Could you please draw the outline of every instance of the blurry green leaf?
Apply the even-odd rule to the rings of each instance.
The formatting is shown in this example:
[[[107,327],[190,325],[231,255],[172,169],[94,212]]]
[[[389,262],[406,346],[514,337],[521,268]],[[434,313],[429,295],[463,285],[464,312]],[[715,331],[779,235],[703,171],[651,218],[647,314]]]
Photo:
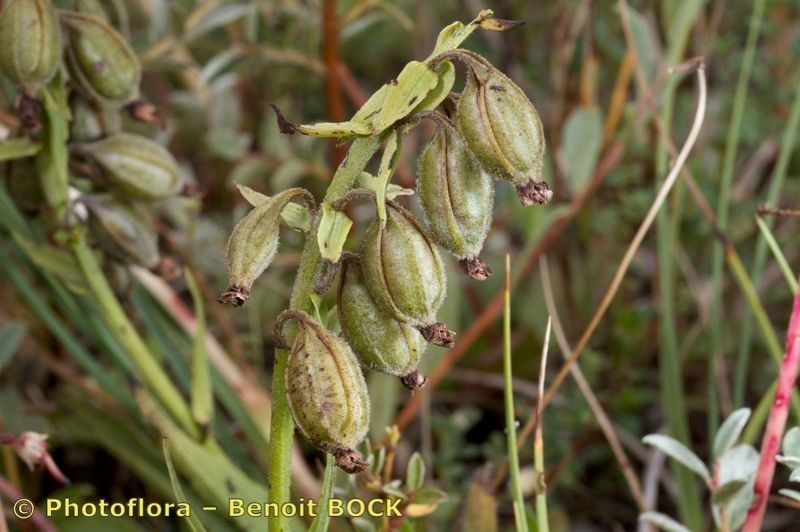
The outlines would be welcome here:
[[[751,414],[750,408],[741,408],[734,411],[721,425],[715,437],[713,449],[715,459],[719,457],[735,444],[746,424]]]
[[[391,200],[400,196],[405,196],[412,195],[416,192],[412,189],[408,189],[393,183],[388,183],[385,190],[385,200]],[[362,172],[357,180],[357,186],[360,188],[364,188],[375,192],[377,190],[378,184],[377,178],[367,172]]]
[[[322,215],[317,232],[317,239],[320,251],[321,257],[334,263],[338,262],[342,252],[343,247],[353,222],[343,212],[335,210],[325,201],[322,205]]]
[[[117,532],[141,532],[141,528],[133,519],[126,517],[105,517],[97,515],[93,516],[76,516],[70,513],[70,517],[65,517],[62,519],[58,520],[58,530],[61,532],[107,532],[110,530]]]
[[[447,494],[440,490],[433,488],[423,488],[415,493],[411,501],[406,507],[404,514],[409,517],[420,517],[431,514],[438,508],[439,504],[447,499]]]
[[[644,72],[647,79],[652,79],[655,74],[656,66],[660,60],[659,55],[658,38],[655,34],[647,19],[629,5],[627,10],[630,22],[632,36],[638,63]]]
[[[724,506],[729,503],[732,498],[748,483],[744,480],[733,480],[720,486],[713,494],[712,499],[715,504],[722,506]]]
[[[211,422],[214,412],[214,402],[213,387],[211,382],[209,361],[206,351],[206,314],[202,294],[191,270],[187,268],[184,272],[185,279],[191,295],[197,324],[195,334],[192,340],[192,350],[190,364],[190,384],[191,410],[193,419],[202,430],[206,430]],[[165,455],[168,453],[165,446]]]
[[[651,434],[644,437],[642,440],[645,444],[651,445],[659,449],[697,474],[707,480],[710,480],[710,474],[704,463],[688,448],[680,442],[668,436],[659,434]]]
[[[431,55],[432,58],[442,53],[459,47],[464,40],[468,37],[479,27],[486,29],[497,31],[503,31],[515,27],[520,24],[515,21],[511,21],[495,18],[491,9],[487,9],[480,12],[478,16],[466,26],[460,22],[455,22],[449,25],[439,32],[434,50]]]
[[[275,187],[279,189],[294,186],[307,172],[307,164],[299,159],[291,158],[285,160],[277,167],[272,176],[272,182]]]
[[[307,208],[299,204],[290,202],[284,208],[281,212],[282,221],[290,228],[307,233],[310,231],[310,223],[311,225],[310,215]],[[255,207],[268,200],[270,196],[265,195],[246,186],[237,183],[236,185],[242,195],[249,204]]]
[[[410,113],[437,85],[440,77],[424,63],[416,61],[411,61],[404,68],[393,83],[390,83],[386,96],[380,111],[373,125],[375,132],[380,133]]]
[[[790,469],[794,469],[800,467],[800,458],[796,457],[789,457],[781,455],[776,455],[776,461],[790,468]]]
[[[497,507],[497,502],[493,494],[482,484],[480,480],[476,479],[471,482],[468,489],[463,509],[462,523],[464,532],[495,532],[498,530]],[[530,530],[535,530],[535,526]]]
[[[376,532],[376,528],[369,520],[362,517],[358,517],[351,519],[351,523],[356,532]]]
[[[400,499],[406,499],[406,495],[399,487],[399,482],[392,481],[388,484],[384,485],[381,489],[383,493],[393,496]]]
[[[41,149],[41,145],[37,143],[34,143],[29,139],[25,137],[23,138],[13,138],[0,143],[0,161],[6,161],[35,155]]]
[[[246,56],[245,50],[241,48],[233,47],[224,50],[213,57],[206,62],[200,72],[199,82],[205,85],[209,83],[212,79],[234,62],[239,59]]]
[[[322,483],[322,493],[318,504],[319,512],[313,520],[307,532],[326,532],[329,526],[330,516],[328,510],[330,497],[333,491],[333,487],[336,475],[335,459],[330,453],[326,453],[326,463]]]
[[[169,446],[169,442],[167,438],[162,438],[162,449],[174,495],[177,502],[184,503],[187,501],[182,489],[170,455]],[[185,518],[188,526],[194,532],[205,531],[205,528],[194,513]]]
[[[689,529],[670,517],[664,514],[656,512],[645,512],[639,515],[639,521],[642,522],[648,523],[657,527],[662,530],[669,532],[691,532]]]
[[[792,499],[796,501],[800,501],[800,491],[798,491],[790,489],[782,489],[778,491],[782,495],[788,498]]]
[[[38,244],[25,238],[18,234],[14,234],[14,239],[33,263],[40,268],[62,280],[74,293],[85,293],[88,289],[84,276],[72,254],[47,244]]]
[[[228,4],[220,7],[214,10],[202,17],[187,18],[185,40],[188,42],[198,37],[203,34],[230,23],[247,15],[250,11],[250,6],[247,4]],[[201,2],[200,8],[203,7]]]
[[[602,114],[598,106],[584,106],[573,111],[566,120],[562,137],[562,157],[569,183],[572,189],[576,191],[582,190],[589,181],[595,168],[599,154],[602,137]]]
[[[5,366],[9,363],[16,352],[26,332],[26,327],[24,323],[17,321],[8,321],[0,325],[0,374]]]
[[[425,469],[426,471],[424,460],[419,452],[414,452],[410,458],[408,463],[406,477],[406,485],[410,491],[417,491],[422,487],[425,477]]]
[[[726,517],[728,518],[728,530],[738,530],[744,522],[748,511],[752,503],[753,493],[752,489],[759,460],[759,454],[751,445],[741,444],[729,449],[719,458],[717,480],[721,487],[732,482],[744,481],[744,488],[734,492],[725,503],[727,507]],[[713,508],[715,519],[718,525],[721,515],[717,508]]]
[[[800,468],[795,468],[791,473],[789,477],[789,480],[793,482],[800,482]]]
[[[230,127],[213,127],[207,132],[205,137],[206,143],[210,150],[216,155],[226,160],[233,161],[245,154],[251,140],[247,134],[241,133]]]
[[[800,427],[794,427],[787,431],[783,439],[782,446],[783,455],[793,458],[800,458]]]

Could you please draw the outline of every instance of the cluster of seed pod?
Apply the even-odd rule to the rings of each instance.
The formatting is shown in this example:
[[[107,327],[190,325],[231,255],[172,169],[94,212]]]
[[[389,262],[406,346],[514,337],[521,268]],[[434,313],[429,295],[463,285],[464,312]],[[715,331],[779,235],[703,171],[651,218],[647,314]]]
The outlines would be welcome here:
[[[444,347],[452,347],[455,335],[435,318],[446,293],[445,268],[436,245],[455,256],[462,271],[477,281],[491,277],[491,269],[479,256],[491,225],[495,179],[512,182],[523,205],[548,202],[553,193],[541,177],[545,144],[538,112],[519,87],[479,55],[456,48],[433,59],[431,68],[451,59],[461,60],[468,68],[466,87],[457,98],[454,119],[437,111],[424,110],[403,119],[402,128],[428,117],[436,123],[436,131],[420,155],[417,171],[417,191],[426,223],[420,224],[408,209],[387,198],[362,235],[359,255],[344,252],[337,264],[328,263],[329,270],[315,288],[322,294],[338,278],[336,297],[340,337],[302,311],[288,310],[281,314],[275,328],[276,345],[289,348],[286,381],[288,401],[298,429],[316,446],[335,455],[339,466],[349,472],[359,471],[366,465],[355,449],[368,430],[369,400],[359,364],[396,377],[411,391],[424,385],[427,379],[416,368],[428,342]],[[293,188],[258,205],[235,227],[228,243],[229,288],[219,300],[239,306],[245,303],[251,286],[274,258],[278,243],[278,216],[289,200],[300,195],[315,214],[309,192]],[[340,212],[349,200],[364,195],[383,201],[375,191],[352,190],[329,206]],[[323,127],[294,126],[276,110],[282,131],[288,134],[322,131]],[[299,326],[291,347],[282,332],[285,323],[292,319]],[[339,135],[353,123],[326,125],[327,129]],[[359,123],[352,134],[370,133],[368,127]]]
[[[70,10],[57,10],[51,0],[9,0],[0,14],[0,70],[18,87],[20,96],[18,110],[21,125],[34,137],[42,134],[39,119],[41,109],[40,94],[52,82],[56,94],[62,83],[74,91],[69,99],[72,117],[69,134],[70,148],[76,159],[72,168],[84,172],[93,179],[92,193],[82,194],[78,201],[86,207],[88,227],[96,242],[110,261],[125,265],[135,264],[164,273],[174,273],[174,263],[161,257],[153,216],[146,204],[176,195],[182,186],[178,163],[167,150],[149,138],[122,131],[122,113],[127,110],[136,119],[145,103],[138,101],[141,67],[134,51],[123,36],[112,26],[100,2],[96,0],[73,0]],[[11,175],[23,175],[23,179],[12,179],[9,183],[12,194],[29,210],[41,202],[42,191],[31,185],[30,159],[15,162],[21,171],[12,170]]]

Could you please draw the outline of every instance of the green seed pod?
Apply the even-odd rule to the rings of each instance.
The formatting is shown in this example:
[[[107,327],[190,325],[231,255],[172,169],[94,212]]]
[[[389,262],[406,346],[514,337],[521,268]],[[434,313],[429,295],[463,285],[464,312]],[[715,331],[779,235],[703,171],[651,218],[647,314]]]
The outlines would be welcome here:
[[[458,259],[461,270],[475,280],[484,280],[491,276],[491,269],[478,257],[491,225],[494,193],[493,179],[483,170],[475,157],[452,123],[442,115],[430,115],[436,118],[439,127],[431,140],[424,149],[419,159],[417,171],[417,190],[432,239]]]
[[[301,197],[308,206],[309,211],[315,212],[313,196],[303,188],[292,188],[271,197],[251,210],[234,228],[227,243],[226,260],[229,276],[229,289],[218,298],[219,303],[228,303],[241,307],[249,296],[250,288],[257,278],[265,271],[276,255],[279,241],[279,228],[282,210],[294,198]]]
[[[0,16],[0,67],[10,79],[30,91],[34,91],[46,83],[55,75],[60,63],[62,49],[60,31],[54,8],[50,0],[9,0]]]
[[[464,61],[469,66],[466,85],[460,96],[457,107],[457,119],[459,127],[467,143],[487,171],[499,178],[509,181],[516,186],[518,196],[523,205],[528,206],[535,202],[545,204],[552,198],[552,191],[543,179],[543,169],[545,141],[541,120],[533,104],[516,84],[482,57],[473,53],[460,50],[453,56]]]
[[[42,188],[40,179],[37,178],[38,172],[32,158],[21,158],[11,162],[10,172],[9,170],[7,184],[9,193],[16,204],[23,212],[30,214],[35,214],[45,202],[45,197]]]
[[[424,385],[426,378],[416,369],[419,359],[425,349],[425,341],[419,332],[410,326],[397,320],[381,310],[375,302],[364,281],[360,261],[356,256],[348,254],[342,257],[341,266],[341,277],[337,297],[337,309],[342,332],[361,363],[377,371],[399,377],[406,387],[413,390]]]
[[[76,12],[96,17],[107,23],[109,22],[108,15],[98,0],[73,0],[72,5],[73,10]]]
[[[87,155],[97,162],[104,171],[113,191],[138,199],[153,200],[165,198],[178,192],[181,181],[178,164],[168,150],[148,138],[127,133],[115,133],[101,140],[81,145],[77,149],[79,153]]]
[[[277,347],[288,347],[282,328],[289,319],[297,321],[298,329],[288,357],[286,375],[286,390],[288,403],[296,425],[308,440],[319,448],[334,455],[337,465],[349,473],[355,473],[364,469],[367,465],[355,448],[364,438],[368,432],[370,407],[366,384],[355,355],[345,341],[328,330],[303,312],[287,310],[280,314],[275,325],[275,338]]]
[[[387,220],[383,225],[377,216],[367,230],[362,240],[363,273],[368,287],[378,305],[395,318],[418,329],[427,341],[445,347],[453,347],[453,334],[444,324],[436,322],[435,315],[444,300],[446,289],[446,282],[444,266],[436,249],[409,212],[394,202],[386,201]]]
[[[89,219],[89,228],[101,248],[112,258],[125,264],[136,264],[149,269],[155,269],[159,266],[160,258],[158,247],[158,237],[148,212],[138,205],[124,203],[109,194],[83,197],[83,202],[88,208],[91,215]]]
[[[107,106],[121,106],[137,98],[141,76],[141,69],[137,56],[124,37],[100,17],[76,12],[64,12],[60,15],[68,36],[68,65],[74,81],[80,90],[89,97]]]

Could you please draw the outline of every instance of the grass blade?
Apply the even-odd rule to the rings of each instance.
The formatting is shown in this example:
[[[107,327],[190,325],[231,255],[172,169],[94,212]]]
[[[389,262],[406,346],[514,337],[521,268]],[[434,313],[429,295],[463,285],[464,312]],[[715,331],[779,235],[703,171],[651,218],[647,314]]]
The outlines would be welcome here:
[[[192,352],[190,365],[191,385],[191,406],[192,416],[199,426],[201,431],[205,433],[212,419],[214,410],[213,397],[213,388],[210,377],[209,363],[205,348],[206,340],[206,318],[204,305],[201,293],[196,281],[188,267],[185,271],[186,282],[192,297],[197,323],[197,327],[192,344]]]

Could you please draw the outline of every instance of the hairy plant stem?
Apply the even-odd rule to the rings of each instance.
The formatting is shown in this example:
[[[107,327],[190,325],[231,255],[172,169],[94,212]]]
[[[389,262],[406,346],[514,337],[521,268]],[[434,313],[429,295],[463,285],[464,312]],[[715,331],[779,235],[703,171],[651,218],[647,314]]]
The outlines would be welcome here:
[[[286,395],[286,372],[289,349],[281,348],[275,350],[275,364],[273,370],[272,388],[273,406],[270,429],[269,464],[269,503],[276,503],[279,507],[290,500],[291,460],[294,425]],[[358,176],[381,145],[382,136],[360,137],[353,141],[345,158],[336,171],[326,193],[324,202],[329,204],[341,197],[352,188]],[[311,296],[316,272],[321,258],[314,227],[306,239],[293,289],[289,309],[312,312]],[[270,530],[283,531],[283,517],[277,512],[268,518]],[[287,324],[286,332],[291,342],[296,331],[296,325]]]

